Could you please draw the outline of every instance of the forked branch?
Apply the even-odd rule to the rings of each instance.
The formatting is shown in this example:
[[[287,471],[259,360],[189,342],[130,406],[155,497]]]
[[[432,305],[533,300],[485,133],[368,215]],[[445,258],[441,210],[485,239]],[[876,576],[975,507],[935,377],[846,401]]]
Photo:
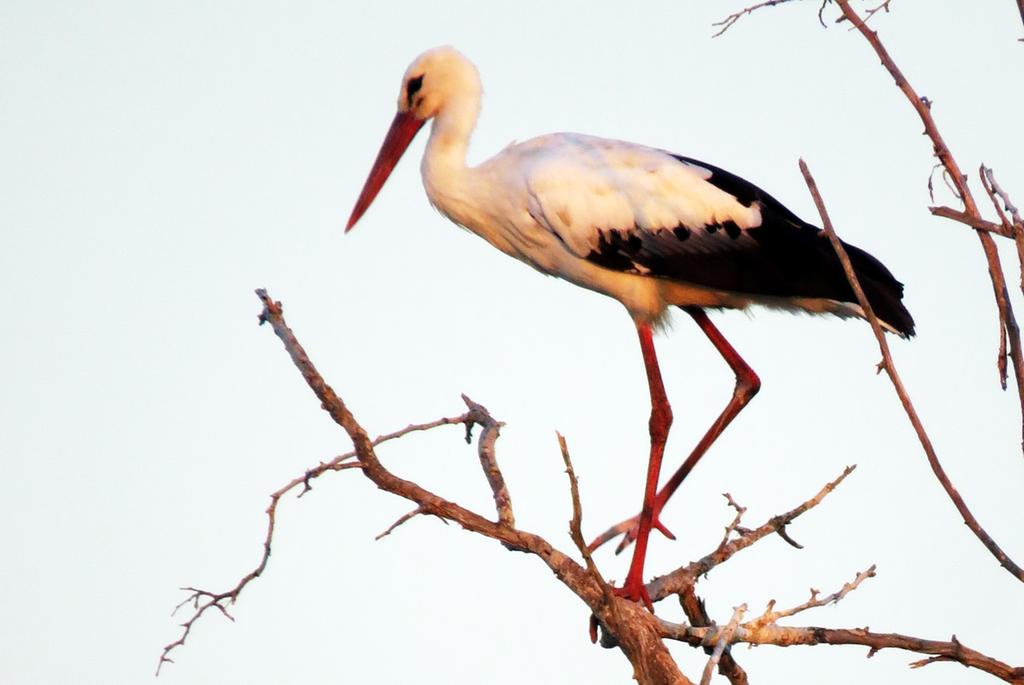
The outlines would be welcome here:
[[[237,599],[242,589],[263,573],[269,560],[276,507],[283,495],[302,486],[299,496],[310,490],[310,481],[329,471],[357,469],[380,488],[413,502],[416,507],[388,530],[417,515],[432,515],[539,558],[593,613],[592,625],[603,627],[602,645],[620,648],[633,665],[635,678],[643,685],[691,683],[679,670],[663,642],[666,638],[684,641],[707,650],[710,656],[704,679],[717,667],[735,685],[747,684],[746,673],[734,662],[728,647],[737,642],[772,644],[862,644],[902,647],[944,659],[985,662],[995,674],[1014,671],[1004,664],[962,647],[958,653],[948,646],[899,635],[883,644],[874,634],[853,630],[779,628],[775,620],[836,600],[853,590],[873,568],[835,594],[822,598],[813,593],[810,600],[788,611],[774,612],[771,605],[763,616],[742,625],[740,610],[724,629],[717,628],[693,590],[699,578],[743,549],[775,532],[783,537],[786,525],[821,502],[854,468],[850,467],[808,501],[752,530],[739,526],[744,509],[730,496],[726,497],[735,514],[717,548],[702,558],[648,584],[651,597],[659,600],[676,593],[688,614],[697,617],[701,625],[679,626],[664,622],[638,605],[615,596],[600,574],[584,542],[579,488],[565,439],[558,438],[569,482],[573,513],[569,525],[570,536],[583,559],[582,565],[537,535],[513,527],[510,501],[493,449],[499,425],[482,406],[464,398],[469,411],[463,415],[410,426],[371,441],[338,395],[323,380],[284,320],[281,307],[263,291],[257,291],[265,306],[260,321],[270,323],[322,406],[351,437],[356,449],[309,470],[273,493],[268,511],[268,531],[260,564],[228,592],[214,593],[191,587],[184,605],[191,603],[194,610],[179,639],[165,647],[159,664],[170,662],[170,652],[184,643],[194,623],[211,608],[230,618],[227,607]],[[493,521],[395,475],[381,464],[374,453],[377,444],[415,431],[462,423],[468,431],[476,424],[483,426],[479,440],[483,467],[495,498],[498,520]]]
[[[1015,667],[965,646],[954,637],[948,642],[923,639],[895,633],[878,633],[865,629],[839,629],[820,627],[796,627],[778,626],[777,620],[831,603],[835,603],[860,586],[863,581],[874,576],[874,565],[837,591],[822,598],[816,590],[812,590],[810,600],[786,610],[774,611],[774,600],[761,616],[733,628],[713,626],[707,627],[687,626],[661,621],[664,637],[696,646],[728,644],[771,645],[785,647],[800,645],[860,645],[869,647],[868,657],[883,649],[899,649],[932,656],[927,659],[911,662],[911,668],[917,668],[938,661],[949,661],[986,672],[1009,683],[1020,685],[1024,682],[1024,668]]]
[[[883,358],[882,367],[886,372],[915,431],[934,474],[970,529],[1008,572],[1024,582],[1024,571],[1002,549],[978,522],[950,480],[939,460],[936,452],[914,407],[910,397],[896,369],[883,329],[861,286],[844,247],[836,234],[821,195],[806,163],[801,158],[800,168],[822,219],[824,232],[830,240],[858,302],[873,331]]]

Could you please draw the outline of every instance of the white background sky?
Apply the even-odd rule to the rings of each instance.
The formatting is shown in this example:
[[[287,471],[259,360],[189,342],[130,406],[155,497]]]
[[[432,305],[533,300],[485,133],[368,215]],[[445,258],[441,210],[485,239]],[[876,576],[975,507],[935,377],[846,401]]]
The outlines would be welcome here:
[[[760,12],[713,41],[711,25],[741,2],[520,2],[499,6],[484,3],[52,2],[5,0],[0,8],[0,286],[4,295],[0,408],[3,481],[0,577],[0,680],[6,683],[150,683],[161,647],[179,634],[170,612],[185,584],[226,589],[259,560],[268,494],[307,467],[351,447],[306,388],[270,330],[257,328],[255,287],[268,287],[323,373],[372,434],[461,411],[464,391],[508,422],[498,447],[520,524],[568,550],[569,498],[553,432],[567,435],[580,477],[588,537],[637,510],[647,455],[647,391],[633,328],[618,303],[533,272],[450,225],[428,206],[418,177],[419,139],[353,234],[341,230],[391,117],[403,69],[423,49],[450,42],[478,63],[485,84],[485,109],[469,156],[479,162],[512,140],[563,129],[644,142],[722,165],[762,185],[807,219],[816,216],[796,163],[807,158],[843,237],[882,258],[907,285],[906,301],[918,321],[918,339],[893,342],[898,365],[952,478],[981,521],[1018,561],[1024,561],[1020,495],[1024,481],[1016,394],[997,389],[995,308],[977,239],[966,228],[928,215],[929,146],[918,120],[859,34],[819,27],[811,1]],[[830,592],[874,562],[879,574],[838,606],[803,615],[795,623],[859,627],[961,641],[1019,665],[1024,587],[1000,568],[966,529],[933,478],[887,379],[873,375],[878,354],[866,325],[759,311],[713,316],[765,382],[761,393],[691,477],[664,514],[680,541],[654,540],[648,573],[662,573],[711,550],[730,516],[719,493],[728,491],[749,507],[749,524],[794,506],[852,462],[860,468],[825,504],[790,529],[804,551],[769,538],[731,561],[699,585],[713,616],[725,622],[736,604],[800,603],[811,585]],[[380,543],[372,537],[410,507],[350,472],[323,478],[309,497],[283,502],[271,568],[240,599],[234,624],[210,614],[160,678],[163,683],[627,682],[631,671],[623,655],[589,645],[586,610],[539,562],[430,519],[417,519]],[[874,22],[912,83],[935,101],[933,112],[965,169],[985,161],[1024,204],[1020,21],[1012,1],[898,2]],[[992,679],[947,663],[909,672],[911,655],[838,647],[776,649],[736,650],[755,682],[982,683]],[[665,463],[677,465],[730,396],[732,375],[696,328],[683,316],[658,345],[676,420]],[[389,467],[439,493],[490,514],[491,502],[474,454],[454,427],[380,450]],[[605,550],[596,559],[607,576],[621,580],[629,562]],[[704,654],[673,646],[684,671],[698,677]],[[1010,281],[1020,275],[1009,245],[1003,245]]]

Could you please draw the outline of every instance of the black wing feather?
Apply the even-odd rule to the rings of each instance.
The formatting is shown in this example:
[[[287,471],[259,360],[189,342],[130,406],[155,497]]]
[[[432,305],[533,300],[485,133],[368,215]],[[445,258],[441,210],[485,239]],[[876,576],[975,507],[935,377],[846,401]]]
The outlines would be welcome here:
[[[759,202],[762,218],[761,226],[742,230],[734,222],[697,227],[679,225],[674,230],[642,231],[637,229],[600,231],[598,243],[586,258],[608,269],[636,272],[738,293],[780,297],[826,298],[856,304],[856,298],[827,236],[818,228],[803,221],[768,193],[738,176],[695,159],[671,155],[682,163],[701,167],[712,172],[708,182],[737,198],[745,207]],[[914,334],[913,318],[902,303],[903,286],[880,261],[861,249],[843,242],[867,297],[878,317],[907,337]],[[713,234],[721,249],[699,250],[687,242],[694,230]],[[744,234],[753,240],[738,240]]]

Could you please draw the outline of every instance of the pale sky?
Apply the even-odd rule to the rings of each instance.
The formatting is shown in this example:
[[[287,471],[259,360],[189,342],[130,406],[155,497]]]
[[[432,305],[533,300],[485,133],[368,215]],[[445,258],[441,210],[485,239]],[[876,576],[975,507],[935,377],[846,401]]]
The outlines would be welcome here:
[[[562,129],[642,142],[706,160],[758,183],[809,221],[817,216],[796,164],[802,155],[813,170],[841,236],[881,258],[904,283],[919,337],[892,343],[897,364],[950,475],[982,523],[1018,562],[1024,562],[1020,506],[1024,477],[1018,397],[997,387],[995,308],[978,240],[963,226],[929,216],[926,181],[933,161],[921,125],[861,37],[842,26],[819,27],[813,2],[763,10],[714,40],[711,25],[741,2],[653,2],[642,7],[588,2],[448,3],[6,2],[0,8],[0,286],[5,294],[0,441],[5,487],[0,572],[0,682],[17,683],[150,683],[162,647],[180,633],[169,613],[185,584],[224,590],[254,566],[260,556],[269,492],[351,445],[322,411],[269,328],[257,328],[255,287],[268,287],[319,368],[372,435],[461,411],[465,392],[507,423],[497,448],[521,525],[569,552],[569,498],[554,431],[566,435],[579,473],[587,537],[637,511],[646,466],[648,395],[634,329],[619,303],[536,273],[448,223],[428,205],[418,175],[424,132],[353,233],[341,231],[393,113],[402,72],[421,50],[448,42],[477,62],[485,86],[483,113],[469,156],[475,164],[514,140]],[[835,494],[789,529],[804,550],[768,538],[716,570],[698,586],[714,617],[725,623],[735,605],[799,604],[812,586],[830,593],[874,562],[879,573],[838,605],[801,615],[788,624],[862,627],[961,642],[1019,666],[1024,587],[998,566],[961,522],[931,473],[888,380],[873,373],[879,351],[863,323],[759,311],[712,316],[760,375],[764,389],[706,457],[664,513],[679,541],[652,538],[648,575],[666,572],[712,550],[730,516],[722,491],[747,506],[750,526],[801,502],[852,462],[860,467]],[[271,566],[234,606],[235,624],[209,614],[160,677],[160,683],[624,683],[631,673],[625,656],[589,644],[586,608],[537,561],[433,519],[416,519],[378,543],[372,538],[411,506],[349,471],[322,478],[307,497],[282,502]],[[941,3],[897,1],[873,22],[911,82],[932,100],[937,121],[965,170],[992,165],[1002,185],[1024,204],[1020,18],[1011,0]],[[911,654],[844,647],[735,649],[754,683],[983,683],[993,678],[946,663],[910,672]],[[665,469],[676,467],[725,403],[733,386],[729,370],[686,316],[656,341],[675,418]],[[474,452],[451,427],[379,451],[393,471],[490,516],[494,510]],[[706,656],[688,646],[671,647],[685,673],[698,679]],[[621,581],[630,562],[607,549],[596,556],[605,576]],[[1002,241],[1018,319],[1024,314],[1013,247]],[[663,601],[658,614],[678,621],[682,613]],[[938,202],[956,204],[940,183]]]

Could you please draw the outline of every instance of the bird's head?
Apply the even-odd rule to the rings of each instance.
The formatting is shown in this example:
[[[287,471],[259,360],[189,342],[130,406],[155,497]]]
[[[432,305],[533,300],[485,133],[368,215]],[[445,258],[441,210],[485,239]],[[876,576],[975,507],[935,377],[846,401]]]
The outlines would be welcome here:
[[[479,103],[481,89],[480,80],[475,66],[460,52],[448,45],[428,50],[415,59],[405,72],[397,101],[397,112],[346,226],[346,232],[351,229],[370,205],[412,140],[425,123],[432,118],[441,117],[457,103]]]

